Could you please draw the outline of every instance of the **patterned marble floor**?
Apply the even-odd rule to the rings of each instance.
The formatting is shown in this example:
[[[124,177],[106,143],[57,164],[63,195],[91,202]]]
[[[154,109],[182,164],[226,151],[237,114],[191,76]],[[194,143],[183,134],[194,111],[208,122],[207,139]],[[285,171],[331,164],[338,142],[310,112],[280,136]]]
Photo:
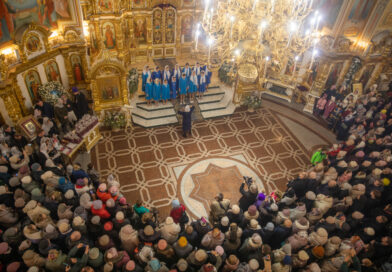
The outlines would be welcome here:
[[[105,179],[111,172],[120,181],[121,191],[132,204],[140,198],[148,208],[157,207],[163,217],[169,213],[171,200],[178,197],[185,203],[194,216],[206,215],[208,211],[208,204],[216,193],[223,191],[226,197],[235,200],[240,196],[238,190],[243,174],[251,175],[257,180],[259,189],[269,191],[277,189],[284,190],[287,181],[309,166],[309,156],[313,149],[320,145],[330,144],[329,140],[314,131],[310,131],[310,126],[318,124],[311,120],[304,126],[293,118],[289,119],[290,111],[285,116],[271,106],[272,102],[267,102],[266,105],[252,114],[240,107],[231,117],[205,120],[193,124],[192,137],[182,138],[181,125],[174,125],[149,129],[138,127],[115,133],[107,131],[103,132],[103,138],[92,151],[92,161]],[[311,144],[306,143],[308,133],[314,133]]]

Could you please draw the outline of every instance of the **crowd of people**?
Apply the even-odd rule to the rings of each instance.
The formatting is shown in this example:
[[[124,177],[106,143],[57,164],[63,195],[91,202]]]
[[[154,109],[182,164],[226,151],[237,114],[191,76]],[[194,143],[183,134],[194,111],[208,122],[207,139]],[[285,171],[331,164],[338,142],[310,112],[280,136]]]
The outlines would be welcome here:
[[[145,92],[147,102],[149,105],[153,101],[157,105],[161,100],[165,105],[169,99],[173,102],[180,96],[180,103],[184,105],[187,94],[192,104],[196,94],[200,99],[207,90],[211,80],[212,72],[209,70],[207,65],[201,66],[197,61],[195,65],[192,69],[187,62],[182,70],[177,63],[172,71],[167,64],[162,72],[158,65],[152,73],[148,65],[145,66],[142,73],[142,91]]]
[[[184,206],[176,199],[172,201],[172,209],[169,216],[161,220],[156,211],[147,209],[140,200],[127,199],[121,194],[118,181],[111,175],[104,181],[91,165],[85,170],[78,164],[66,164],[56,152],[47,152],[47,146],[56,147],[56,132],[43,129],[34,142],[30,142],[11,127],[4,127],[1,134],[0,183],[0,271],[96,271],[199,272],[312,271],[392,271],[392,203],[391,174],[392,118],[390,97],[372,91],[357,98],[350,106],[353,122],[346,128],[342,128],[344,121],[337,127],[349,131],[339,144],[335,144],[306,171],[293,180],[289,181],[285,192],[261,192],[251,178],[246,178],[239,188],[242,197],[234,204],[220,193],[211,201],[209,217],[192,219]],[[40,101],[36,109],[39,116],[53,122],[55,117],[49,106]],[[76,117],[80,119],[80,112],[74,108]]]

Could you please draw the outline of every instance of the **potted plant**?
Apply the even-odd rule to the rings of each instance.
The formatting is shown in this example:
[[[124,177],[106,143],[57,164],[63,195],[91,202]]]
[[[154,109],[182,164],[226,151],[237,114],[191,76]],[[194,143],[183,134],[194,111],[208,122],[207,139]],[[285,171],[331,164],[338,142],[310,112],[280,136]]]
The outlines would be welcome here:
[[[105,114],[104,118],[103,123],[106,128],[110,129],[114,132],[117,132],[126,127],[126,118],[124,113],[122,112],[113,112],[107,111]]]
[[[248,107],[248,112],[253,112],[257,109],[261,107],[261,103],[262,101],[260,96],[257,92],[254,92],[250,95],[245,97],[244,103],[242,103]]]

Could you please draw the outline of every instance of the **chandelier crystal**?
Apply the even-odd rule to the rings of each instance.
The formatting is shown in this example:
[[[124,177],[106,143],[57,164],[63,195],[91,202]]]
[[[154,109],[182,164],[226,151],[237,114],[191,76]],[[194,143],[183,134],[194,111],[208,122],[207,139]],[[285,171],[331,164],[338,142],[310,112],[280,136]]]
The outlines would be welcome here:
[[[267,62],[272,73],[280,73],[286,66],[289,60],[295,67],[306,51],[310,50],[311,63],[317,52],[315,48],[319,40],[319,25],[322,15],[312,9],[313,0],[205,0],[205,7],[202,19],[201,26],[209,46],[209,63],[211,56],[211,47],[214,47],[220,61],[233,60],[238,64],[245,63],[255,63],[262,77],[266,78]],[[200,32],[198,27],[196,41],[196,48]]]

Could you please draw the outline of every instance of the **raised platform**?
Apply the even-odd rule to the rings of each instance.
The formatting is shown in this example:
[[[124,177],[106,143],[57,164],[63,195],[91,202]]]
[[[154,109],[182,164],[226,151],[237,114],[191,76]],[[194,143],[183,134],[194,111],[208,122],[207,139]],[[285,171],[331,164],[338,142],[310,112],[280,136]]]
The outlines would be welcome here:
[[[179,106],[177,101],[174,106],[170,101],[165,104],[160,103],[157,105],[154,104],[148,105],[145,99],[145,95],[140,92],[136,95],[131,104],[132,108],[132,119],[133,123],[146,128],[169,125],[178,123],[178,118],[176,113]],[[221,86],[215,85],[210,87],[208,91],[202,99],[196,99],[196,102],[199,108],[202,119],[205,119],[232,115],[235,110],[235,106],[232,102],[233,94],[233,90],[222,84]]]

